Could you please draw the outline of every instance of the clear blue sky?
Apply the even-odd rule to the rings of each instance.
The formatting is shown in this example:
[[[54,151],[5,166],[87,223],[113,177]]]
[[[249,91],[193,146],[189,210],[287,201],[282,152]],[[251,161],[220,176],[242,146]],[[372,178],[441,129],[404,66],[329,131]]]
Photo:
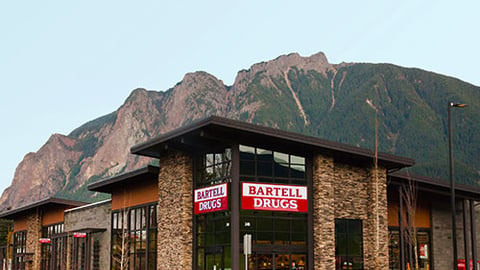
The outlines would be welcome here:
[[[0,1],[0,113],[1,117],[0,164],[0,191],[10,185],[17,165],[28,152],[36,152],[53,133],[67,134],[83,123],[116,110],[136,87],[141,87],[153,90],[166,90],[182,79],[185,73],[201,70],[209,72],[229,85],[233,83],[237,71],[248,68],[255,63],[272,59],[282,54],[297,52],[306,57],[322,50],[331,63],[352,62],[391,63],[407,67],[416,67],[455,77],[480,86],[479,68],[480,60],[480,6],[479,1],[408,0],[404,1],[278,1],[183,1],[21,1]]]

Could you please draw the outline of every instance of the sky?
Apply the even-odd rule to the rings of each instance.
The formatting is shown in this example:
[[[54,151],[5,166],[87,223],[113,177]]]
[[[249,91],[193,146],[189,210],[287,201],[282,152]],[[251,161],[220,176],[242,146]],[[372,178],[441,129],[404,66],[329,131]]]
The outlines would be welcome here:
[[[84,1],[12,1],[0,0],[0,191],[11,185],[15,169],[27,153],[38,151],[53,133],[67,134],[84,123],[114,111],[119,108],[135,88],[164,91],[174,86],[187,72],[206,71],[232,86],[237,72],[259,62],[274,59],[281,55],[296,52],[304,57],[323,51],[331,64],[345,62],[388,63],[406,67],[414,67],[454,77],[479,86],[480,42],[480,1],[408,0],[401,1],[379,0],[302,1],[264,0],[227,1],[223,0],[187,1],[126,1],[120,0]]]

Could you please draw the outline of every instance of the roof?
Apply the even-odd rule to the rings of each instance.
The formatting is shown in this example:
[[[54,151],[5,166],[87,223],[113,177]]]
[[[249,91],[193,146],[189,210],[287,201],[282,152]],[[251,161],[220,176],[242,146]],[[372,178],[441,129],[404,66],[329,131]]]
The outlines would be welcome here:
[[[120,184],[125,184],[138,183],[139,181],[152,180],[158,181],[159,167],[150,165],[149,165],[142,168],[112,177],[104,179],[88,185],[88,190],[95,191],[107,193],[112,193],[112,190]]]
[[[446,181],[439,179],[416,175],[412,175],[402,171],[389,174],[389,184],[397,185],[401,185],[407,183],[411,180],[415,183],[417,189],[441,195],[450,196],[451,187],[449,181]],[[458,183],[455,183],[455,189],[456,197],[467,199],[480,200],[480,187]]]
[[[368,149],[322,139],[315,137],[281,130],[216,116],[213,116],[197,121],[136,145],[131,148],[131,153],[151,157],[159,158],[162,153],[170,148],[172,148],[187,152],[193,152],[212,151],[212,149],[228,146],[235,143],[249,145],[255,145],[261,147],[268,147],[273,150],[280,149],[305,153],[323,152],[338,158],[354,159],[367,161],[371,162],[375,158],[375,154],[373,150]],[[388,169],[395,168],[401,168],[414,165],[415,161],[412,159],[393,155],[385,153],[378,153],[378,160],[380,165],[384,166]]]
[[[76,207],[88,204],[88,203],[79,201],[65,199],[59,198],[51,197],[49,198],[40,200],[20,207],[0,213],[0,218],[8,219],[12,219],[16,216],[34,209],[38,207],[59,206]]]

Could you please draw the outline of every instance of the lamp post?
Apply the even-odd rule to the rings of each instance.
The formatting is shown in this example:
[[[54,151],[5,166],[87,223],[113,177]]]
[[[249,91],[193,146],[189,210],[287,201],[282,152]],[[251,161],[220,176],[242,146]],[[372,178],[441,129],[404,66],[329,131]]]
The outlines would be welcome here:
[[[448,102],[448,136],[449,140],[448,144],[449,148],[449,175],[451,194],[451,204],[452,226],[453,262],[454,266],[453,267],[454,270],[458,270],[458,260],[457,249],[456,228],[456,219],[455,200],[456,202],[455,195],[455,184],[453,174],[454,176],[452,145],[452,135],[451,112],[451,108],[455,107],[460,108],[466,107],[468,105],[458,103]]]

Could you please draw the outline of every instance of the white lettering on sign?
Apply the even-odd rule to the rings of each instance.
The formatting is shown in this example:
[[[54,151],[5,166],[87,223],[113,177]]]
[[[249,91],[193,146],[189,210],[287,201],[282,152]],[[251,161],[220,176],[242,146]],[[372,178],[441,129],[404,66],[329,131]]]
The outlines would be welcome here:
[[[307,187],[305,186],[282,185],[274,184],[270,184],[250,183],[242,182],[242,209],[257,210],[283,211],[300,212],[308,212]]]
[[[194,195],[194,214],[200,214],[209,212],[227,210],[228,208],[228,197],[227,182],[222,184],[208,187],[195,190]]]

